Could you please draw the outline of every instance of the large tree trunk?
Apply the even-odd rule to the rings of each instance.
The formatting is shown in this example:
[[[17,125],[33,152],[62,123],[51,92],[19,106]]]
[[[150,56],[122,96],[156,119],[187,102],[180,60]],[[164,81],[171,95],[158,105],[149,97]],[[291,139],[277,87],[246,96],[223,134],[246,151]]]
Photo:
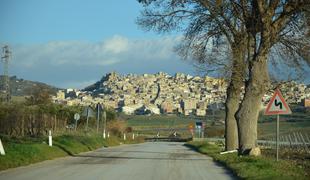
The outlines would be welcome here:
[[[267,57],[268,52],[256,57],[251,64],[249,78],[248,82],[246,83],[245,94],[242,102],[238,111],[236,115],[238,126],[239,148],[239,154],[248,154],[252,148],[257,147],[257,122],[260,109],[261,108],[262,98],[269,84],[269,79]]]
[[[227,89],[227,96],[225,106],[226,107],[225,114],[226,112],[225,121],[225,151],[237,149],[238,147],[238,139],[237,122],[235,117],[235,113],[236,113],[239,107],[240,99],[241,89],[244,84],[245,69],[244,60],[245,56],[244,52],[245,52],[243,48],[242,49],[242,44],[239,44],[232,48],[233,64],[231,78],[230,83]]]

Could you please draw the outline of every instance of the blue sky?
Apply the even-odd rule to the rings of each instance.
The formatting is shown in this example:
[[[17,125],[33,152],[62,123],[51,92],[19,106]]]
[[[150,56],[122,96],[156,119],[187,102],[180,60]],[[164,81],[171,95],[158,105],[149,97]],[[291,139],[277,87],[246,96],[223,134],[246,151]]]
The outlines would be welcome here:
[[[16,75],[21,78],[43,82],[60,87],[67,88],[71,87],[76,88],[81,88],[100,79],[105,73],[112,71],[116,71],[122,74],[133,73],[141,74],[144,73],[154,73],[162,71],[172,74],[180,72],[195,74],[195,69],[187,62],[182,61],[172,50],[178,40],[177,34],[159,35],[152,32],[145,32],[136,25],[135,21],[142,7],[137,1],[133,0],[17,0],[0,0],[0,15],[1,29],[0,42],[1,46],[8,43],[13,53],[13,57],[10,65],[10,75]]]
[[[97,81],[105,74],[112,71],[116,71],[121,74],[136,73],[136,74],[151,73],[155,73],[161,71],[166,72],[172,75],[177,72],[181,72],[193,75],[197,74],[194,68],[191,64],[180,59],[172,50],[180,40],[180,35],[175,33],[160,35],[153,32],[144,32],[134,23],[142,7],[136,0],[0,0],[0,45],[8,44],[11,48],[13,55],[10,64],[10,75],[16,75],[20,78],[44,82],[58,87],[67,88],[82,88]],[[307,76],[306,83],[310,83],[310,71]],[[2,68],[0,68],[0,72],[2,75]]]
[[[135,20],[139,13],[141,6],[137,1],[133,0],[53,0],[1,0],[0,3],[0,20],[2,24],[1,30],[2,34],[2,41],[14,43],[32,43],[45,42],[59,40],[83,40],[96,42],[114,35],[121,35],[130,38],[142,38],[155,37],[154,33],[149,32],[147,33],[140,30],[135,23]]]

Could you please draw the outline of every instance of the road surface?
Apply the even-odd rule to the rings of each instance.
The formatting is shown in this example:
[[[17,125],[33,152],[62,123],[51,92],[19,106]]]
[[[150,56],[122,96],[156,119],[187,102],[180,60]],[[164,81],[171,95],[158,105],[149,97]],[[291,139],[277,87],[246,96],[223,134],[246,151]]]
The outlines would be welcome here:
[[[161,180],[200,180],[207,179],[211,180],[234,179],[231,173],[214,163],[210,157],[197,153],[186,147],[182,143],[172,142],[147,142],[147,143],[131,145],[125,145],[109,148],[102,148],[92,152],[84,153],[71,157],[60,158],[55,160],[51,160],[23,167],[8,170],[0,172],[0,180],[58,180],[62,179],[67,180]]]

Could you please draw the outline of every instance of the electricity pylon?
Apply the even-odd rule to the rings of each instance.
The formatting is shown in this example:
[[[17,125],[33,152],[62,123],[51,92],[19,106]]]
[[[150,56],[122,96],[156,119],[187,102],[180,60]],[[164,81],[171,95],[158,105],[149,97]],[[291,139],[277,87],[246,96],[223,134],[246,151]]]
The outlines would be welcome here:
[[[3,46],[2,51],[3,56],[1,57],[3,61],[3,79],[1,100],[3,102],[9,102],[11,98],[10,90],[9,77],[9,71],[8,73],[9,65],[9,61],[11,56],[11,52],[8,45],[4,45],[6,46]]]

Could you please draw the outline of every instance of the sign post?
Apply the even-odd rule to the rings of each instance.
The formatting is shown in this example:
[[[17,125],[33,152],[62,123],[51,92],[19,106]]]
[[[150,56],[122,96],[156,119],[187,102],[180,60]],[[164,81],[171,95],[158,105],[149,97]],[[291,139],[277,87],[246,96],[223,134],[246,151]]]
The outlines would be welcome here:
[[[198,128],[198,138],[202,138],[202,127],[203,125],[201,121],[196,121],[195,125],[196,127],[196,131]]]
[[[85,127],[86,131],[85,129],[86,133],[88,129],[88,125],[90,114],[90,106],[87,107],[86,116],[87,120],[86,121],[86,129]]]
[[[96,106],[97,112],[97,134],[99,132],[99,128],[100,116],[100,112],[102,109],[102,107],[100,103],[99,102]]]
[[[276,159],[278,162],[279,158],[279,114],[277,114],[277,131],[276,135],[277,133],[276,138]]]
[[[86,116],[86,123],[85,130],[87,133],[88,129],[88,125],[89,119],[90,117],[94,117],[94,113],[90,105],[85,108],[83,113],[81,114],[84,116]]]
[[[279,89],[276,89],[270,101],[267,106],[266,110],[265,111],[265,115],[277,115],[277,119],[276,136],[276,156],[277,162],[279,159],[279,115],[282,114],[291,114],[291,111],[288,105],[282,95]]]
[[[77,113],[74,114],[75,124],[75,132],[77,129],[77,122],[80,118],[80,115]]]

